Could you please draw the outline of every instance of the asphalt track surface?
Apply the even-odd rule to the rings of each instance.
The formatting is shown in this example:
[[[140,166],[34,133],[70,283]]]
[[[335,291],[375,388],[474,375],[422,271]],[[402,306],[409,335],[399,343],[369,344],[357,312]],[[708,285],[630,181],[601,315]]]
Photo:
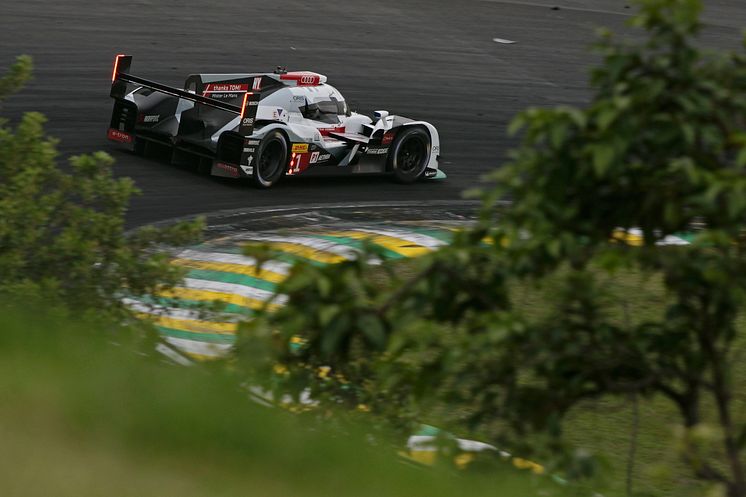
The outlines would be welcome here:
[[[35,79],[23,92],[7,101],[2,114],[16,120],[24,110],[39,110],[49,117],[48,132],[61,139],[60,150],[64,156],[97,150],[108,150],[116,159],[116,174],[133,178],[143,195],[134,200],[128,216],[130,226],[216,210],[336,202],[453,200],[478,183],[480,177],[499,166],[514,142],[505,135],[507,126],[514,114],[531,105],[583,104],[588,98],[588,70],[597,59],[587,51],[597,27],[606,26],[621,34],[628,31],[624,23],[634,11],[624,0],[385,0],[255,1],[135,0],[124,2],[77,0],[0,0],[0,69],[8,66],[18,54],[31,54],[36,61]],[[444,170],[449,179],[402,186],[380,178],[291,178],[266,191],[257,190],[244,183],[207,177],[190,170],[134,156],[104,139],[112,104],[108,97],[112,58],[117,52],[134,55],[132,73],[180,87],[187,74],[202,72],[270,71],[278,65],[321,72],[345,95],[355,111],[367,112],[378,109],[433,122],[441,133]],[[707,28],[700,43],[712,48],[738,48],[746,22],[746,3],[741,0],[705,0]],[[494,38],[512,40],[513,44],[495,43]]]

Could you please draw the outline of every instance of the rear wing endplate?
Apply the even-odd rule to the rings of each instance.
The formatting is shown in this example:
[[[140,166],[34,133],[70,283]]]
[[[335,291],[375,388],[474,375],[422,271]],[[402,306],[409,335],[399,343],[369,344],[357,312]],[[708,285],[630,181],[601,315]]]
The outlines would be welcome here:
[[[119,54],[115,58],[112,76],[111,97],[117,99],[124,99],[127,93],[127,83],[137,85],[193,102],[240,115],[239,133],[244,136],[248,136],[252,134],[261,95],[259,91],[249,91],[244,94],[242,105],[238,106],[202,95],[149,80],[130,74],[130,70],[133,57],[129,55]]]

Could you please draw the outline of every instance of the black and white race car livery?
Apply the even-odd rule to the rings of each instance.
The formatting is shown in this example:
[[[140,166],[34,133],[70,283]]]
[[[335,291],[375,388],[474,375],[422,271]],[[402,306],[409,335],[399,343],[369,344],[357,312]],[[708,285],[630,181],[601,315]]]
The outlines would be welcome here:
[[[138,153],[144,153],[151,147],[169,147],[173,162],[196,162],[213,175],[238,178],[251,178],[258,187],[271,187],[283,176],[323,170],[344,173],[389,173],[398,182],[411,183],[421,178],[446,177],[439,169],[440,144],[438,132],[432,124],[378,111],[373,118],[350,111],[344,98],[337,89],[327,84],[325,76],[311,72],[289,72],[279,69],[272,73],[228,74],[199,74],[187,76],[183,90],[131,75],[132,56],[116,55],[112,77],[111,97],[115,99],[108,139],[129,145]]]

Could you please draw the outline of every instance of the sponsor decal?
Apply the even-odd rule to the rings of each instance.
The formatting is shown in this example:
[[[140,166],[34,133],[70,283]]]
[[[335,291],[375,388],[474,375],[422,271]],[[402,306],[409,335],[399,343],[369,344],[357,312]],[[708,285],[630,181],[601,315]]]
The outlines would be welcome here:
[[[436,146],[432,148],[432,155],[436,155],[440,153],[440,151],[439,146]]]
[[[247,166],[249,166],[250,167],[254,159],[254,156],[249,156],[247,159],[246,167]],[[246,170],[245,167],[244,170]]]
[[[292,97],[292,101],[295,102],[301,102],[305,103],[306,99],[306,97],[301,95],[295,95]]]
[[[261,89],[261,82],[262,78],[260,77],[255,77],[253,80],[252,90],[255,91],[260,91]]]
[[[260,140],[247,140],[246,144],[249,146],[255,146],[260,144]]]
[[[254,122],[254,118],[249,117],[245,117],[242,122],[242,125],[245,126],[253,126]]]
[[[383,135],[381,143],[383,145],[387,145],[391,143],[393,141],[395,134],[394,132],[388,132]]]
[[[365,153],[369,155],[383,155],[387,153],[388,153],[389,148],[387,147],[385,148],[368,148]]]
[[[202,95],[208,97],[214,100],[228,100],[232,99],[237,98],[239,97],[239,93],[217,92],[219,93],[212,93],[208,95]]]
[[[253,167],[251,166],[241,166],[241,168],[244,172],[245,174],[250,175],[253,173]]]
[[[292,145],[292,153],[307,153],[309,149],[309,145],[305,143],[296,143]]]
[[[243,148],[243,150],[244,153],[249,153],[253,154],[256,150],[256,148],[254,147],[247,147]]]
[[[298,174],[302,173],[315,163],[321,161],[323,157],[319,152],[313,152],[309,153],[294,153],[288,168],[288,174]],[[328,153],[326,157],[330,157]]]
[[[131,134],[111,128],[107,132],[107,137],[111,140],[123,143],[131,143],[134,141],[134,137]]]
[[[428,178],[431,177],[435,176],[437,173],[438,172],[434,169],[427,168],[425,171],[424,176]]]
[[[216,169],[220,170],[232,177],[239,177],[239,172],[237,167],[231,164],[219,162],[215,164]]]
[[[204,94],[213,93],[229,93],[244,92],[248,91],[248,84],[217,83],[206,84],[204,91]]]
[[[321,76],[317,74],[308,72],[290,72],[280,76],[280,79],[286,81],[295,81],[297,86],[316,86],[320,84],[321,80]]]
[[[345,133],[346,129],[345,126],[338,126],[340,127],[319,128],[318,130],[322,136],[329,136],[331,132],[338,133]]]
[[[145,123],[156,123],[159,121],[160,115],[148,115],[144,116],[143,121]]]
[[[259,102],[257,101],[252,101],[248,102],[248,104],[249,107],[254,106],[258,106]]]
[[[313,152],[310,157],[309,163],[313,164],[315,163],[328,161],[330,159],[331,155],[332,154],[320,154],[320,152]]]

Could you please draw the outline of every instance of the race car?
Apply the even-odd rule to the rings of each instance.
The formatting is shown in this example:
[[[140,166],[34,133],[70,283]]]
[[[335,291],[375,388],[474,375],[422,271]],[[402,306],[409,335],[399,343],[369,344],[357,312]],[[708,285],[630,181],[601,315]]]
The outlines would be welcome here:
[[[111,96],[115,101],[108,134],[109,139],[129,146],[137,153],[145,154],[154,148],[166,148],[173,163],[194,163],[214,176],[251,179],[260,188],[273,187],[283,176],[325,171],[356,174],[385,173],[400,183],[412,183],[422,178],[442,178],[446,176],[439,170],[440,144],[438,131],[432,124],[378,111],[372,117],[352,112],[338,90],[327,83],[327,76],[307,71],[289,72],[281,67],[270,73],[212,74],[194,74],[187,77],[183,89],[172,87],[130,74],[132,56],[119,54],[115,57],[112,79]]]

